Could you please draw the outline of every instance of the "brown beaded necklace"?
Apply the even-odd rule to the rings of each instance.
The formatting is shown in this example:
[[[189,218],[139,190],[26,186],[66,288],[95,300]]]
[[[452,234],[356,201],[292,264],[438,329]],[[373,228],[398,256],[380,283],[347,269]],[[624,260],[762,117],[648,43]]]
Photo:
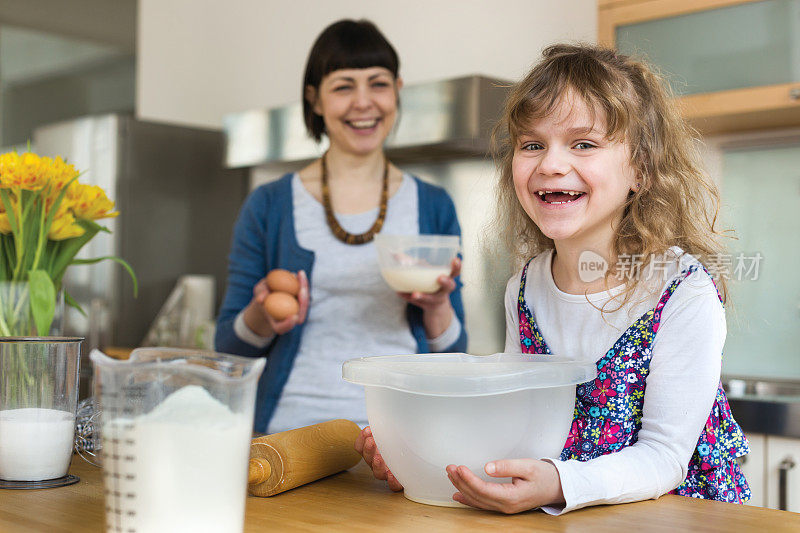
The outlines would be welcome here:
[[[331,203],[326,160],[327,152],[321,157],[322,173],[321,179],[322,191],[322,200],[327,222],[334,236],[339,240],[347,244],[356,245],[364,244],[373,240],[375,234],[379,233],[384,223],[387,211],[388,195],[388,184],[389,162],[385,157],[385,163],[378,217],[373,225],[367,232],[360,234],[352,234],[347,232],[337,221],[333,211]]]

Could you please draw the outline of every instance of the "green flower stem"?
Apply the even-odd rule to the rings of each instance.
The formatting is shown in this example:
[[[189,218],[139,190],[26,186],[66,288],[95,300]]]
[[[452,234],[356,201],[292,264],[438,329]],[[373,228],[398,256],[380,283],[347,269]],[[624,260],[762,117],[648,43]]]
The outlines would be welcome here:
[[[23,306],[27,306],[28,300],[22,297],[23,289],[20,289],[20,294],[14,296],[13,301],[16,301],[16,306],[13,311],[13,316],[18,317],[22,311]]]
[[[43,204],[40,211],[39,222],[39,229],[36,250],[32,266],[30,270],[36,270],[43,250],[46,244],[46,240],[45,238],[46,234],[45,230],[50,228],[45,228],[45,211],[46,211]],[[44,204],[44,200],[39,194],[41,202]]]
[[[17,218],[19,235],[15,235],[15,239],[16,258],[17,262],[12,276],[12,280],[19,280],[22,265],[23,251],[24,221],[21,215],[21,210],[19,210],[19,205],[14,209],[16,218]]]
[[[2,336],[11,336],[11,332],[9,327],[4,317],[5,313],[0,313],[0,333],[2,333]]]

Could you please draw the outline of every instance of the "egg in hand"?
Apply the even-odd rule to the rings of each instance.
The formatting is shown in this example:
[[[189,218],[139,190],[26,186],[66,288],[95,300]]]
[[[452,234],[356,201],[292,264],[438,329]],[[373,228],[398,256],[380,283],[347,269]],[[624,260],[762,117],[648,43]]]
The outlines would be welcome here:
[[[295,274],[283,269],[274,269],[268,273],[266,280],[267,286],[270,292],[264,300],[264,309],[274,320],[281,321],[294,315],[299,312],[299,304],[296,297],[299,293],[300,285],[298,278]]]
[[[299,303],[292,295],[282,292],[275,292],[268,294],[264,302],[264,307],[267,313],[275,320],[280,321],[285,319],[298,313],[299,309]]]
[[[296,275],[293,273],[283,269],[274,269],[267,274],[266,282],[270,292],[284,292],[296,297],[299,293],[300,285],[299,281]]]

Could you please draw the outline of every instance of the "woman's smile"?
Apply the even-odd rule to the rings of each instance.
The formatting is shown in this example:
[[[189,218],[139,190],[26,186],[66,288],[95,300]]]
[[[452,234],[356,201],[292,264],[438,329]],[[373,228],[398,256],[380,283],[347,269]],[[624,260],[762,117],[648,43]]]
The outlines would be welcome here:
[[[371,135],[377,131],[379,125],[383,118],[372,118],[370,119],[352,119],[344,121],[346,125],[358,135]]]

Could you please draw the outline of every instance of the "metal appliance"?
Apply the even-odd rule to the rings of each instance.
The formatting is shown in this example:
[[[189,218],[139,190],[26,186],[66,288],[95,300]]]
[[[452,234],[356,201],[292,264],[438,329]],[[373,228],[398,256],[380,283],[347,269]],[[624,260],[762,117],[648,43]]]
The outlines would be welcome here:
[[[63,286],[82,306],[87,316],[67,307],[64,325],[65,333],[86,336],[82,352],[87,355],[92,348],[112,346],[135,347],[140,345],[150,325],[180,276],[186,274],[209,274],[216,278],[217,306],[222,296],[233,224],[247,191],[247,177],[244,171],[223,168],[224,138],[222,132],[142,121],[128,115],[109,114],[82,118],[41,127],[33,132],[33,145],[40,155],[64,157],[82,171],[81,182],[102,186],[121,214],[116,218],[98,221],[112,230],[110,234],[100,233],[82,249],[78,257],[85,258],[115,255],[127,260],[135,271],[139,284],[139,297],[134,298],[132,281],[117,263],[107,261],[88,266],[76,265],[69,268]],[[91,366],[84,357],[81,367],[84,392],[91,372]]]

